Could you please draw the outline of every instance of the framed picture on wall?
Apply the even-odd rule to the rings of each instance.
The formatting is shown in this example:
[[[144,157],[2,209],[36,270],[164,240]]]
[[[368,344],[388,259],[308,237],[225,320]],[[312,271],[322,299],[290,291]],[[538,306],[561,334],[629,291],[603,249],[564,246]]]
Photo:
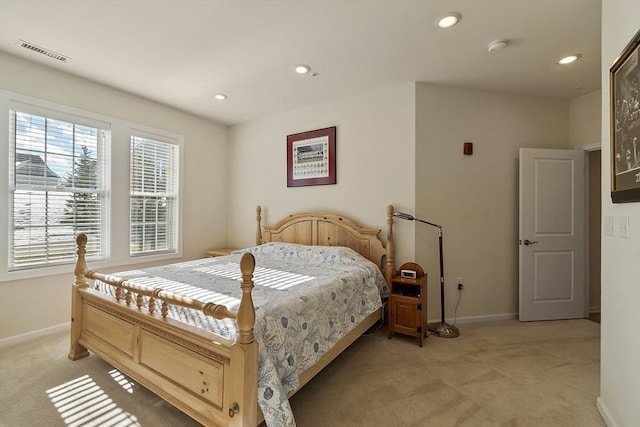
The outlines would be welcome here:
[[[318,185],[336,184],[336,126],[332,127],[299,133],[287,136],[287,186],[292,187]]]
[[[636,202],[640,201],[640,65],[639,60],[640,30],[628,44],[610,69],[611,155],[611,195],[613,203]]]

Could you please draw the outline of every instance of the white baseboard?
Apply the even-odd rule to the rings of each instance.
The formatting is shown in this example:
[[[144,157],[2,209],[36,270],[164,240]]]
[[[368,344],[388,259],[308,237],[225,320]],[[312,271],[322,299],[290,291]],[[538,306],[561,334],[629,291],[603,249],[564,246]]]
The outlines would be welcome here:
[[[502,314],[491,315],[473,316],[463,317],[456,319],[456,324],[475,323],[488,322],[497,321],[518,319],[518,313],[506,313]],[[449,322],[453,321],[453,319],[448,319]]]
[[[596,398],[596,403],[597,409],[605,423],[608,427],[617,427],[617,425],[610,415],[609,412],[606,407],[601,398],[601,397]]]
[[[70,329],[70,322],[65,323],[46,328],[18,335],[0,339],[0,348],[6,347],[12,345],[44,336],[63,331]]]
[[[601,311],[601,307],[599,306],[591,306],[589,310],[590,313],[600,313]]]
[[[518,318],[518,313],[506,313],[504,314],[488,315],[476,316],[460,317],[455,320],[455,324],[461,324],[476,323],[497,321],[506,320],[512,320]],[[428,323],[436,323],[441,321],[441,318],[428,320]],[[454,323],[454,318],[449,318],[445,321],[450,324]]]

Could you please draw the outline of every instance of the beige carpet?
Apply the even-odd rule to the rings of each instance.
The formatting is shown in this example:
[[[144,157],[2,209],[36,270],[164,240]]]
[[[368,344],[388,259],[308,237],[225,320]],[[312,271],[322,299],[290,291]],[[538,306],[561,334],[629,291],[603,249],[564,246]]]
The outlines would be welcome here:
[[[416,346],[416,340],[398,335],[388,341],[385,329],[360,339],[291,399],[298,426],[471,426],[541,426],[576,427],[605,426],[595,407],[595,401],[599,393],[599,324],[586,320],[522,323],[512,321],[460,325],[461,336],[454,339],[428,337],[423,348]],[[198,426],[193,421],[143,388],[132,383],[94,356],[74,362],[67,360],[67,334],[57,334],[0,350],[0,426],[71,426],[90,425],[119,426]]]

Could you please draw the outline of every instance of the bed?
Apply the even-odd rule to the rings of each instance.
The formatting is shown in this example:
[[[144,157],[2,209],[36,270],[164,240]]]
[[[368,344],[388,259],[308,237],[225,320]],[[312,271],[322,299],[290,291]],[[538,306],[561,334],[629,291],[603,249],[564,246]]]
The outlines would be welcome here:
[[[262,225],[261,206],[256,209],[256,246],[219,258],[174,264],[181,272],[184,264],[196,265],[199,272],[239,265],[228,276],[237,290],[238,296],[231,298],[228,292],[215,293],[234,300],[233,304],[216,303],[206,294],[177,291],[184,288],[167,286],[167,282],[184,282],[190,280],[152,279],[138,270],[112,276],[89,270],[85,258],[87,238],[82,234],[77,237],[77,258],[72,296],[71,336],[69,358],[75,360],[88,356],[90,351],[196,420],[204,425],[233,426],[255,426],[264,419],[270,425],[295,425],[292,414],[278,414],[288,410],[288,398],[381,318],[383,308],[378,304],[370,313],[358,308],[358,314],[341,315],[350,325],[340,328],[341,334],[329,346],[317,340],[300,360],[322,348],[311,365],[288,373],[296,379],[287,387],[280,385],[280,406],[264,407],[264,400],[275,393],[264,378],[275,375],[263,373],[264,354],[273,350],[273,335],[266,332],[268,304],[254,306],[253,293],[259,297],[266,287],[260,285],[260,275],[270,268],[260,266],[264,253],[271,251],[281,256],[303,259],[306,268],[322,259],[345,257],[346,262],[361,257],[375,264],[376,273],[388,283],[394,270],[393,206],[387,208],[387,245],[377,237],[381,230],[363,227],[343,216],[330,213],[312,212],[293,214],[272,225]],[[197,315],[199,319],[236,330],[232,336],[201,328],[174,314],[176,310]],[[344,305],[358,306],[366,303],[351,304],[344,296]],[[323,270],[342,269],[332,266]],[[177,279],[184,279],[180,272]]]

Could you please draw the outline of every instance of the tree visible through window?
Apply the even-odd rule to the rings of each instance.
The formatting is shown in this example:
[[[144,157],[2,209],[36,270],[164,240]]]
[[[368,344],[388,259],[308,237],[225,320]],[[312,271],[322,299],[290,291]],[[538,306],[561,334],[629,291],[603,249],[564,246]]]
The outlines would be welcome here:
[[[98,196],[95,192],[90,192],[97,188],[97,162],[91,155],[89,148],[83,145],[80,156],[76,161],[72,172],[68,175],[64,187],[77,189],[69,199],[67,199],[64,211],[64,218],[60,221],[64,224],[75,224],[77,232],[91,233],[100,226],[97,222],[100,216],[100,200]],[[80,189],[85,189],[91,191],[80,191]]]

